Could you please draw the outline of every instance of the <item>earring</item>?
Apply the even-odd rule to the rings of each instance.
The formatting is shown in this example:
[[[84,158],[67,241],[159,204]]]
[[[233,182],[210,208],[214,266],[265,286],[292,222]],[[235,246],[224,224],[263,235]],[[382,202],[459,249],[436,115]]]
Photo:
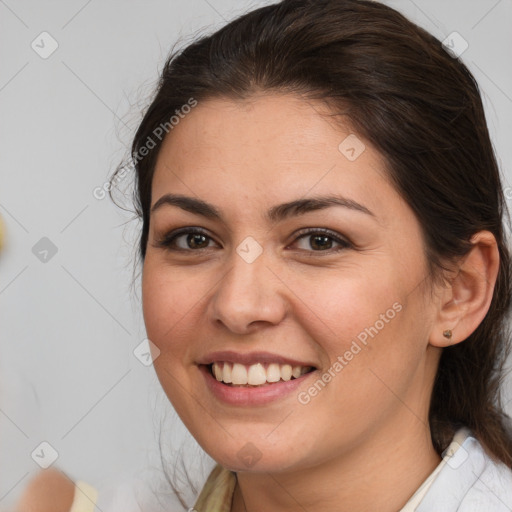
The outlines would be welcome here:
[[[450,330],[446,330],[443,332],[443,336],[448,339],[451,339],[452,335],[452,331]]]

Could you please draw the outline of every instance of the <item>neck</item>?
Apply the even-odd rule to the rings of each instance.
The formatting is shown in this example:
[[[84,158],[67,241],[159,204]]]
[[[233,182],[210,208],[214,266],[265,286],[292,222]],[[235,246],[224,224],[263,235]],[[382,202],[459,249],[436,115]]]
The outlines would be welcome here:
[[[320,465],[291,472],[267,473],[238,472],[231,512],[283,512],[301,510],[321,510],[325,512],[361,512],[377,508],[381,512],[394,512],[400,510],[423,482],[442,460],[432,446],[429,428],[409,413],[404,415],[399,429],[395,424],[384,430],[379,430],[350,452],[331,459]]]

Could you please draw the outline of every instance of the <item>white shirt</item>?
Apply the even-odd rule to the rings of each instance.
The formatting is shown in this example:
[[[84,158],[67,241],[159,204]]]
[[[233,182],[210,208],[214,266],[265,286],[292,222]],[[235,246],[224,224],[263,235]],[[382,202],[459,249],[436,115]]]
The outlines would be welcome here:
[[[400,512],[512,512],[512,470],[502,463],[492,460],[477,440],[467,428],[461,428],[455,435],[451,444],[443,453],[443,459],[431,474],[420,487]]]

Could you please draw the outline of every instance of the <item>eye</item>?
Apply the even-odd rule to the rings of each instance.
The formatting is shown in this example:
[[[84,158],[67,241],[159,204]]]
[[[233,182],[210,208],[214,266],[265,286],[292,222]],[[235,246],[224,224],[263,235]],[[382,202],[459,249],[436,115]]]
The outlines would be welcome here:
[[[303,241],[305,246],[300,249],[315,252],[330,252],[328,253],[337,252],[352,247],[352,244],[338,235],[336,233],[324,228],[317,228],[315,229],[310,229],[299,232],[302,235],[297,238],[296,241]],[[333,243],[338,244],[338,248],[332,248]]]
[[[161,240],[156,242],[156,246],[170,250],[181,251],[194,251],[208,249],[209,247],[209,241],[213,240],[206,232],[198,228],[183,228],[165,235]]]
[[[212,247],[210,244],[213,240],[205,231],[199,228],[187,227],[172,232],[166,235],[155,243],[156,247],[164,248],[171,251],[181,251],[196,252],[208,249]],[[299,249],[317,253],[321,252],[330,253],[336,252],[353,247],[351,243],[337,235],[336,233],[324,228],[309,229],[300,231],[295,243],[301,241],[306,246]],[[338,248],[333,248],[333,244],[338,244]],[[305,241],[309,239],[309,243]]]

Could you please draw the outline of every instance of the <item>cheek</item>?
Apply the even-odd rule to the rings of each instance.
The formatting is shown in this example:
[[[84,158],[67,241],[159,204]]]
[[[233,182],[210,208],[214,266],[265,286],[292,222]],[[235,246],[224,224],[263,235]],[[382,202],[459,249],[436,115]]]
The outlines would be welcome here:
[[[409,379],[422,353],[424,333],[418,319],[422,312],[422,302],[418,294],[410,291],[414,280],[391,270],[388,264],[379,269],[360,269],[346,272],[336,279],[332,276],[320,279],[296,280],[293,290],[300,299],[294,317],[322,349],[326,357],[322,371],[335,377],[325,377],[334,383],[330,388],[332,402],[347,410],[358,410],[357,403],[363,399],[379,408],[378,403],[383,404],[389,392],[377,376],[381,377],[393,388],[394,381],[401,388],[401,381]]]
[[[200,409],[195,401],[190,398],[190,393],[196,385],[197,374],[190,375],[191,358],[189,352],[194,345],[193,341],[198,331],[198,322],[194,315],[200,305],[200,300],[205,292],[192,284],[192,279],[181,276],[179,271],[159,262],[154,258],[147,256],[144,265],[142,280],[142,307],[147,336],[159,349],[159,355],[154,361],[154,369],[165,393],[189,429],[195,433],[192,418],[200,416]],[[204,283],[204,279],[199,281]]]
[[[332,412],[344,416],[347,423],[355,429],[363,428],[361,421],[367,422],[369,418],[362,420],[360,414],[363,408],[376,424],[379,418],[402,407],[402,401],[407,402],[410,395],[414,394],[413,385],[417,379],[418,369],[424,356],[426,337],[424,323],[427,312],[421,308],[423,303],[419,295],[403,292],[399,283],[385,286],[382,278],[373,285],[362,285],[352,299],[341,289],[339,295],[343,297],[343,313],[347,314],[345,321],[341,316],[338,321],[340,337],[337,343],[331,343],[328,348],[332,367],[336,360],[339,364],[334,372],[333,385],[329,391],[330,397],[326,400],[332,404]]]
[[[296,304],[301,304],[301,311],[296,311],[295,319],[299,322],[304,321],[303,327],[309,329],[312,337],[322,344],[332,359],[350,349],[352,341],[357,340],[363,345],[382,332],[390,330],[390,325],[396,321],[399,315],[401,294],[392,277],[381,271],[372,272],[367,269],[358,268],[347,271],[342,270],[306,278],[295,279],[296,285],[291,287],[299,300]]]
[[[180,339],[180,332],[189,329],[193,321],[194,307],[197,306],[204,291],[195,286],[191,279],[181,279],[179,271],[173,268],[158,264],[147,257],[144,266],[142,281],[142,303],[144,319],[148,338],[159,347],[162,352],[179,350],[181,345],[175,341]]]

